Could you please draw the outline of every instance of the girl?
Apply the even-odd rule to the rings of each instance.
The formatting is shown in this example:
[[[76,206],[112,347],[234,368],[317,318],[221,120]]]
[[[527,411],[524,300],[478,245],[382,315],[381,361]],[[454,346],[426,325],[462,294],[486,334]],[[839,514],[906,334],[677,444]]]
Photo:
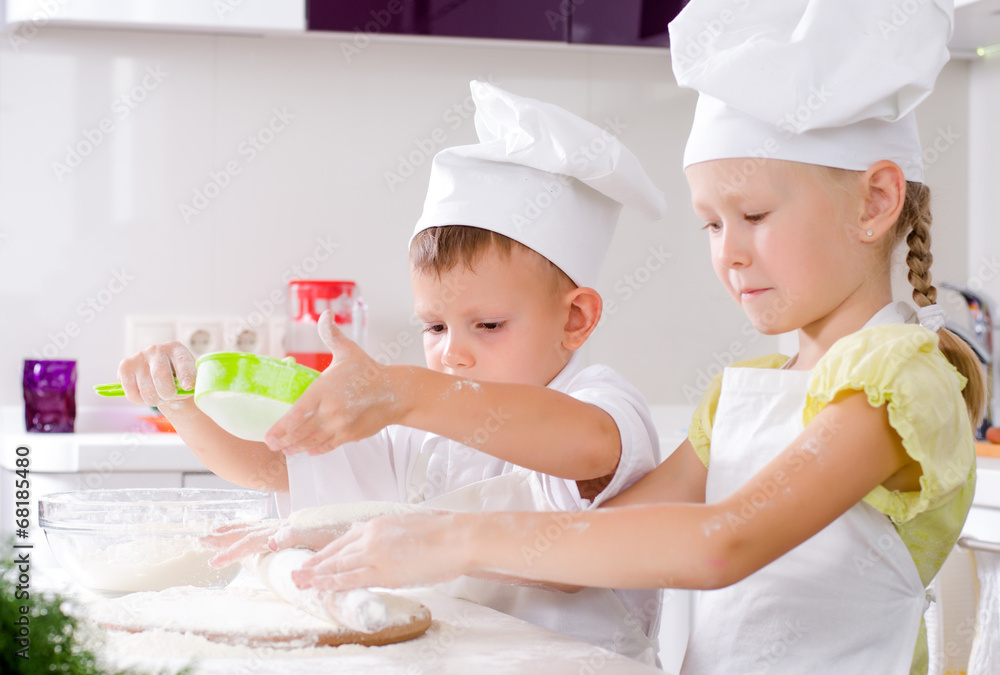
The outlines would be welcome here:
[[[949,553],[962,527],[974,490],[973,424],[985,405],[982,375],[970,349],[946,330],[930,277],[929,190],[923,183],[913,108],[925,97],[946,58],[951,12],[937,3],[921,3],[898,40],[875,31],[883,4],[851,0],[799,0],[735,12],[728,2],[693,0],[670,26],[677,81],[701,93],[684,161],[695,211],[704,224],[715,273],[755,326],[766,335],[796,330],[800,349],[791,359],[778,355],[729,367],[707,392],[693,419],[688,439],[658,468],[597,512],[414,515],[372,520],[328,545],[295,576],[297,584],[322,588],[422,585],[472,573],[495,572],[537,580],[591,586],[703,588],[682,673],[926,672],[926,649],[921,627],[926,587]],[[905,239],[915,312],[891,301],[891,251]],[[709,42],[700,36],[718,18],[722,27]],[[796,83],[773,64],[796,64]]]

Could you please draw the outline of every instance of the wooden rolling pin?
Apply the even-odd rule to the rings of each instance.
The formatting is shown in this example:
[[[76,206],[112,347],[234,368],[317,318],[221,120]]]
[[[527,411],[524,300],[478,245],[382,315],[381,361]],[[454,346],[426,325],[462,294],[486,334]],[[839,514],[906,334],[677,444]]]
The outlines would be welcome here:
[[[343,592],[324,591],[313,588],[302,590],[295,585],[291,577],[292,571],[299,569],[305,561],[314,555],[313,551],[302,549],[288,549],[277,552],[256,554],[247,563],[260,581],[278,596],[293,605],[319,618],[341,624],[353,630],[365,633],[374,633],[386,627],[389,619],[388,609],[384,601],[376,594],[364,589],[359,589]]]

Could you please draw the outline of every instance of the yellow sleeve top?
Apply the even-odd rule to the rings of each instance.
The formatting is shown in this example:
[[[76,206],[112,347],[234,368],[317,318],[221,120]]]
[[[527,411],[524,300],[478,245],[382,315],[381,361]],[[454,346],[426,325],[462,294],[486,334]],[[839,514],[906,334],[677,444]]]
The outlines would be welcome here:
[[[914,324],[883,324],[867,327],[836,342],[812,370],[803,415],[805,426],[842,390],[864,391],[872,407],[886,406],[890,424],[901,437],[904,449],[921,467],[920,490],[911,492],[890,491],[879,484],[863,500],[889,517],[909,551],[924,585],[928,585],[947,557],[959,535],[971,505],[975,482],[975,454],[972,428],[961,392],[967,382],[938,349],[938,335]],[[702,462],[709,466],[711,432],[721,388],[721,374],[712,381],[694,414],[688,437]],[[735,367],[778,368],[788,360],[784,355],[773,355],[737,363]]]

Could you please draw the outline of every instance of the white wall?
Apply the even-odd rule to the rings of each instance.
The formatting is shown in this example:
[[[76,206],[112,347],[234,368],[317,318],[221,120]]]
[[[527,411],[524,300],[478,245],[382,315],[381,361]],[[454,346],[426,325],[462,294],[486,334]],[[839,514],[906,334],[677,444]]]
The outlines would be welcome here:
[[[1000,313],[1000,268],[1000,199],[997,194],[1000,187],[1000,123],[1000,54],[973,62],[970,69],[970,134],[976,141],[970,146],[969,205],[969,240],[966,284],[992,301],[994,310]],[[994,367],[994,425],[1000,420],[1000,367]],[[993,346],[995,359],[1000,358],[1000,315],[994,314]]]
[[[589,361],[610,363],[634,381],[654,404],[693,404],[705,377],[720,361],[773,351],[777,341],[744,333],[745,320],[709,271],[706,240],[689,208],[680,160],[696,96],[673,83],[667,51],[378,38],[348,62],[337,38],[261,38],[116,31],[49,29],[16,49],[0,38],[0,305],[4,322],[0,337],[0,404],[18,403],[21,360],[43,350],[80,361],[79,401],[94,404],[89,385],[113,380],[124,351],[124,316],[138,314],[230,314],[247,316],[275,293],[284,294],[282,275],[298,265],[318,264],[309,276],[356,279],[372,309],[370,352],[408,332],[413,341],[400,360],[421,364],[418,333],[408,321],[411,309],[405,245],[422,203],[430,152],[476,138],[467,99],[470,78],[488,79],[516,93],[552,101],[603,125],[613,120],[669,200],[668,218],[650,225],[633,213],[624,213],[599,286],[607,305],[607,319],[586,349]],[[968,271],[966,175],[969,149],[967,63],[946,67],[940,89],[920,112],[925,141],[934,142],[938,127],[957,129],[958,139],[929,169],[940,227],[935,240],[936,278],[966,279]],[[179,208],[231,162],[239,171],[201,213],[185,220]],[[291,118],[252,159],[244,140],[265,130],[278,110]],[[93,151],[68,172],[57,170],[69,147],[100,136]],[[384,179],[411,153],[422,164],[392,190]],[[648,265],[652,249],[670,257],[660,270]],[[121,97],[133,91],[144,99],[127,108]],[[321,246],[326,240],[337,246],[329,257]],[[101,311],[86,309],[90,297]]]

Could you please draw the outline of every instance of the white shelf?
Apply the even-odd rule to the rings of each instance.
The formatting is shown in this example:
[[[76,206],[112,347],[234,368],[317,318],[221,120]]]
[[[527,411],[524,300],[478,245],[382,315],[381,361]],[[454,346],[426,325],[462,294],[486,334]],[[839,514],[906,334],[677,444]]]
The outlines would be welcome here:
[[[16,468],[17,447],[29,447],[30,469],[31,473],[121,472],[207,472],[207,468],[175,433],[144,432],[140,418],[151,411],[139,406],[78,407],[75,433],[30,433],[25,430],[23,406],[4,406],[0,411],[0,468],[11,470]]]

